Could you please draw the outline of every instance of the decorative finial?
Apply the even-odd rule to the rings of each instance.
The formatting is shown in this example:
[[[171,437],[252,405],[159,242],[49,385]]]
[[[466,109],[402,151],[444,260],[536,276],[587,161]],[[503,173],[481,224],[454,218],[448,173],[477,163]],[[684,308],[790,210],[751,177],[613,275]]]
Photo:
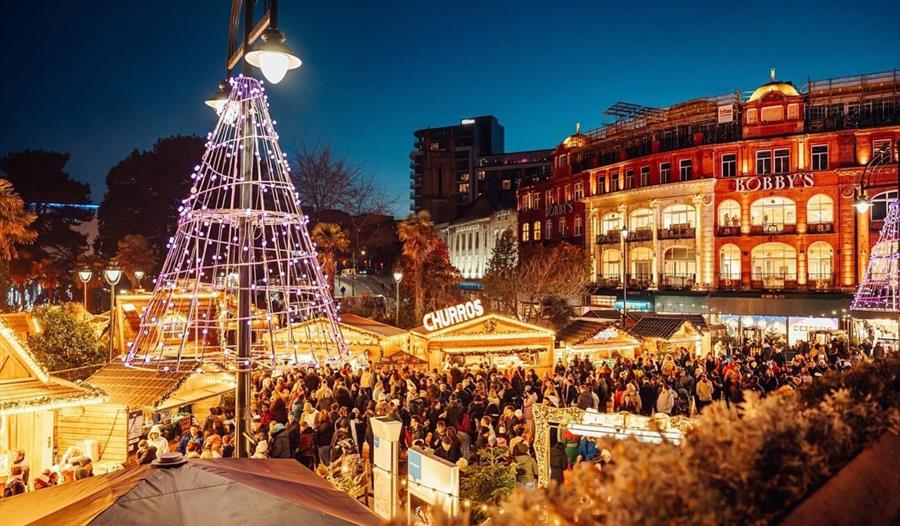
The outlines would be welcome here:
[[[576,122],[576,134],[580,133],[580,122]]]
[[[772,82],[775,82],[776,76],[775,71],[775,67],[771,67],[773,68],[770,68],[770,78]]]

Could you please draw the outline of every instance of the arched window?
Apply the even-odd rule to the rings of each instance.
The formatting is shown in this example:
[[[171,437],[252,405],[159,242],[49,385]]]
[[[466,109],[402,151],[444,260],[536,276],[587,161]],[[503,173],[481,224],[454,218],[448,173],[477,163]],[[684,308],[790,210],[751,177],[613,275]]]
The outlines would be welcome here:
[[[890,275],[895,279],[898,275],[900,263],[895,257],[891,257],[895,250],[896,245],[893,243],[887,243],[883,242],[875,245],[872,249],[870,256],[870,280],[877,281],[888,282]]]
[[[664,209],[662,213],[662,218],[663,228],[667,229],[674,228],[692,228],[695,226],[696,214],[693,206],[684,204],[675,204]]]
[[[620,278],[621,270],[621,252],[617,249],[609,249],[603,251],[601,258],[601,276],[602,278],[611,280]]]
[[[751,279],[766,282],[776,285],[788,281],[796,281],[797,262],[795,249],[791,246],[783,243],[766,243],[754,247],[751,252]]]
[[[653,252],[650,248],[644,247],[638,247],[629,251],[628,255],[630,271],[632,279],[643,280],[649,281],[652,277]]]
[[[643,208],[645,209],[638,209],[631,212],[629,219],[629,229],[633,232],[649,231],[652,230],[653,220],[653,211],[650,209]]]
[[[808,279],[811,281],[831,281],[834,269],[833,262],[833,250],[830,244],[821,241],[812,244],[808,249]]]
[[[561,238],[565,238],[567,235],[567,225],[566,218],[562,216],[559,220],[559,234]]]
[[[671,247],[665,251],[663,258],[663,282],[666,284],[680,287],[689,285],[694,282],[694,277],[697,273],[697,261],[693,248],[683,247]]]
[[[540,241],[542,237],[541,228],[541,222],[536,220],[533,224],[533,237],[535,241]]]
[[[546,222],[546,239],[549,240],[553,238],[553,221],[548,219]]]
[[[887,216],[888,204],[898,199],[898,194],[896,190],[894,190],[875,195],[872,200],[871,215],[871,221],[883,221]]]
[[[741,251],[735,244],[726,244],[721,247],[720,252],[720,257],[719,278],[722,280],[741,280]]]
[[[720,228],[725,227],[740,227],[741,223],[741,206],[736,200],[725,200],[719,205],[718,210],[717,223]]]
[[[792,200],[778,196],[773,196],[757,200],[751,206],[751,224],[754,230],[763,233],[777,233],[789,230],[796,225],[796,205]]]
[[[522,231],[521,235],[522,241],[526,242],[530,240],[530,227],[529,223],[523,223],[522,226]],[[458,243],[457,244],[457,251],[458,249]],[[458,237],[457,240],[458,241]]]
[[[615,212],[604,215],[601,219],[601,234],[605,235],[609,233],[618,231],[622,229],[622,214]]]
[[[811,197],[807,203],[807,225],[830,224],[834,223],[834,211],[833,200],[828,196],[824,194],[818,194]],[[810,231],[815,232],[815,229],[810,229]]]

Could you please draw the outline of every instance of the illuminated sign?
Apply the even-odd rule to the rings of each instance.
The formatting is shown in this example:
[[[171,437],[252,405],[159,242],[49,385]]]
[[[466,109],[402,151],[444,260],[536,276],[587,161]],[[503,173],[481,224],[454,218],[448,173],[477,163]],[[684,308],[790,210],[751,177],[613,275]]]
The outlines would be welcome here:
[[[836,331],[839,327],[839,323],[837,318],[812,317],[789,317],[788,322],[788,343],[793,345],[801,341],[809,341],[809,333],[816,331]]]
[[[475,119],[471,118],[464,118],[466,119],[461,119],[460,124],[463,125],[471,125],[475,124]]]
[[[574,205],[571,201],[566,203],[554,204],[547,207],[546,214],[547,217],[551,217],[564,214],[574,212]]]
[[[749,177],[743,177],[735,180],[735,191],[741,192],[750,191],[762,191],[791,189],[810,188],[816,184],[812,173],[799,173],[795,174]]]
[[[476,318],[484,314],[484,309],[480,299],[476,299],[472,301],[445,308],[425,314],[423,318],[423,325],[426,330],[433,331],[448,327],[456,324]]]

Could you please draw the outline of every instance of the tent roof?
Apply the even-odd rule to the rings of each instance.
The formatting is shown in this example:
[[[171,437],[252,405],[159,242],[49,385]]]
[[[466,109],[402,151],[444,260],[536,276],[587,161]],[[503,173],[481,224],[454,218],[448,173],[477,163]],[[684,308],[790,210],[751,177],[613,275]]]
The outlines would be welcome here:
[[[175,392],[178,388],[193,372],[183,370],[175,372],[162,372],[155,369],[143,369],[135,367],[126,367],[120,360],[114,360],[89,377],[85,382],[109,393],[108,403],[150,409],[155,408],[159,402]]]
[[[46,383],[36,379],[31,379],[23,381],[7,382],[0,384],[0,415],[13,414],[101,403],[107,398],[104,392],[95,388],[88,388],[51,376]]]
[[[377,526],[383,522],[379,517],[355,500],[292,459],[226,459],[209,460],[193,459],[180,466],[163,468],[150,465],[110,473],[0,501],[0,515],[11,524],[81,525],[86,524],[157,526],[162,523],[188,525],[257,523],[262,521],[273,524],[302,524],[306,526],[345,525]]]
[[[680,318],[674,317],[644,316],[631,328],[630,332],[636,336],[641,337],[659,338],[666,339],[670,338],[679,331],[684,324],[693,327],[690,321]]]
[[[577,319],[558,331],[556,337],[557,341],[562,341],[571,344],[578,344],[590,338],[598,332],[611,325],[611,322],[598,320],[581,320]]]
[[[406,333],[407,331],[372,319],[359,316],[353,314],[341,313],[339,323],[381,336],[388,337]]]

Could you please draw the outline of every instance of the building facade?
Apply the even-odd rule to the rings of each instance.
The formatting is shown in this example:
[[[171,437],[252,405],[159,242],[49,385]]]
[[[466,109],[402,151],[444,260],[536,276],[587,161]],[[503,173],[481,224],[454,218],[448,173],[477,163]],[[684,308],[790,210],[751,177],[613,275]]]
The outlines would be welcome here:
[[[553,178],[520,187],[518,234],[523,244],[566,238],[575,233],[574,224],[580,218],[587,230],[580,240],[591,255],[595,297],[621,299],[627,284],[629,308],[712,315],[732,330],[757,337],[779,332],[791,339],[805,339],[807,329],[843,329],[851,297],[866,270],[870,250],[884,221],[888,202],[897,199],[897,142],[900,137],[900,75],[893,72],[811,82],[802,93],[790,83],[772,80],[746,96],[739,93],[685,102],[661,109],[618,103],[607,112],[620,118],[614,124],[567,138],[554,153]],[[872,204],[870,211],[859,214],[854,206],[866,166],[878,154],[891,161],[865,173],[866,196]]]
[[[447,244],[451,262],[461,273],[465,280],[481,280],[487,268],[495,247],[504,231],[509,230],[514,233],[517,225],[517,216],[515,208],[498,206],[485,196],[481,196],[464,210],[460,218],[448,224],[441,229],[441,234]]]

